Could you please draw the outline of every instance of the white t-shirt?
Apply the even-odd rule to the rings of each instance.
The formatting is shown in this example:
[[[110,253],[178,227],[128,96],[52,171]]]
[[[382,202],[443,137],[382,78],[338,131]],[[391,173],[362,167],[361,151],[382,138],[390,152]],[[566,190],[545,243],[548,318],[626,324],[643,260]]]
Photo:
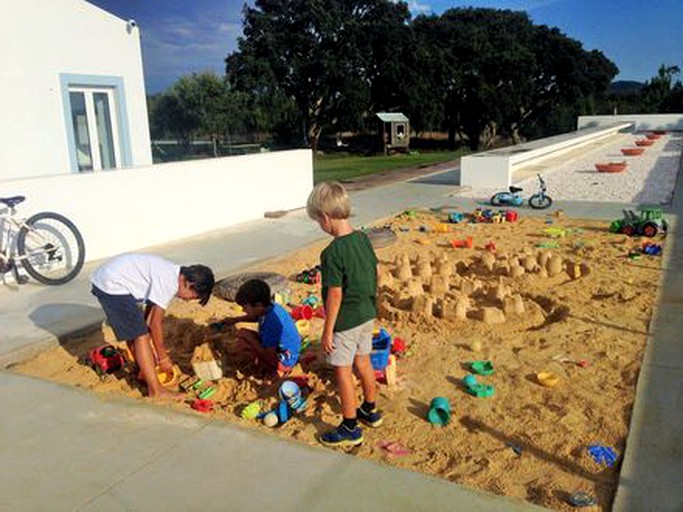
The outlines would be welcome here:
[[[168,305],[178,292],[178,279],[180,271],[180,266],[157,256],[138,253],[129,253],[117,256],[109,260],[95,270],[90,279],[92,284],[104,292],[113,295],[131,295],[136,299],[142,301],[149,301],[166,310]]]

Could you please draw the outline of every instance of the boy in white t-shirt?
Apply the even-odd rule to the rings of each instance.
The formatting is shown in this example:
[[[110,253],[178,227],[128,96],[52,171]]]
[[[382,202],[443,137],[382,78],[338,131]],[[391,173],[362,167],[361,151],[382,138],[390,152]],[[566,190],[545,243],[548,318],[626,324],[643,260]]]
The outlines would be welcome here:
[[[172,371],[172,363],[163,339],[162,320],[170,301],[176,297],[187,301],[197,299],[202,306],[208,302],[214,285],[214,275],[210,268],[202,265],[181,266],[154,255],[134,253],[117,256],[101,265],[91,276],[92,294],[96,296],[104,311],[108,322],[119,340],[126,341],[146,383],[150,397],[174,397],[173,393],[161,385],[155,367],[159,366],[161,371]],[[145,303],[144,314],[139,304]]]

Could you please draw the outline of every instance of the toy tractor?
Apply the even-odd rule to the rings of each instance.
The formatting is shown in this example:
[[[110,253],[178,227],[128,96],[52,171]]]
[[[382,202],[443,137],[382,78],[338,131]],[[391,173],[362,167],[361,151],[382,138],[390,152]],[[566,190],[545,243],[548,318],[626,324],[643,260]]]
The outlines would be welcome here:
[[[624,218],[613,221],[610,226],[610,232],[624,234],[628,236],[643,236],[651,238],[657,235],[658,231],[666,232],[668,227],[667,223],[660,208],[645,208],[640,211],[640,215],[636,214],[633,210],[624,210]]]

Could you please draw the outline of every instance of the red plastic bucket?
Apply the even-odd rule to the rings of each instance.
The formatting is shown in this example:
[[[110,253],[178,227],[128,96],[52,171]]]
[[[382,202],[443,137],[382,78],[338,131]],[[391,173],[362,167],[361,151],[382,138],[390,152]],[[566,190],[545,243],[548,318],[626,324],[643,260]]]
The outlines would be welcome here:
[[[518,213],[517,212],[512,210],[507,210],[505,216],[505,221],[508,222],[516,222],[518,217]]]

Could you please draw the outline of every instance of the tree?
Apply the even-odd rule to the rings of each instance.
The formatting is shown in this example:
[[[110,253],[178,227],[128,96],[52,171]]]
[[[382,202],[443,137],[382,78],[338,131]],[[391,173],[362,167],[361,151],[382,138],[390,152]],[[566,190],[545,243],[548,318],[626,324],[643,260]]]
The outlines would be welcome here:
[[[178,140],[187,145],[196,137],[203,136],[210,139],[214,157],[219,156],[218,146],[222,139],[229,133],[231,126],[235,129],[244,126],[246,102],[243,94],[230,90],[224,79],[211,72],[196,74],[184,75],[164,93],[153,102],[152,124],[155,133],[170,133]]]
[[[656,113],[661,112],[669,96],[672,92],[675,86],[680,87],[680,82],[674,83],[674,77],[680,73],[680,68],[677,66],[665,66],[663,63],[658,70],[658,75],[645,83],[642,92],[642,100],[643,112],[652,113]]]
[[[382,55],[388,55],[388,43],[396,38],[388,36],[392,27],[399,31],[398,26],[410,18],[405,3],[384,0],[256,0],[254,7],[244,7],[243,37],[238,40],[238,51],[226,57],[226,70],[231,84],[255,98],[254,105],[268,104],[281,110],[273,113],[278,121],[287,123],[291,134],[299,133],[299,127],[306,143],[316,150],[323,127],[356,126],[365,116],[373,98],[373,84],[379,84],[379,77],[383,76],[376,60]],[[295,105],[295,112],[289,107]]]
[[[418,17],[413,25],[420,50],[426,47],[430,65],[439,71],[433,72],[423,68],[423,75],[434,82],[444,109],[444,120],[449,132],[449,140],[452,145],[458,132],[462,132],[472,149],[478,149],[480,145],[490,146],[502,130],[516,142],[521,140],[522,133],[535,123],[570,105],[573,113],[592,104],[591,96],[605,89],[617,71],[616,67],[599,52],[586,52],[579,42],[569,38],[556,29],[533,25],[526,13],[492,9],[458,8],[448,10],[439,17]]]

